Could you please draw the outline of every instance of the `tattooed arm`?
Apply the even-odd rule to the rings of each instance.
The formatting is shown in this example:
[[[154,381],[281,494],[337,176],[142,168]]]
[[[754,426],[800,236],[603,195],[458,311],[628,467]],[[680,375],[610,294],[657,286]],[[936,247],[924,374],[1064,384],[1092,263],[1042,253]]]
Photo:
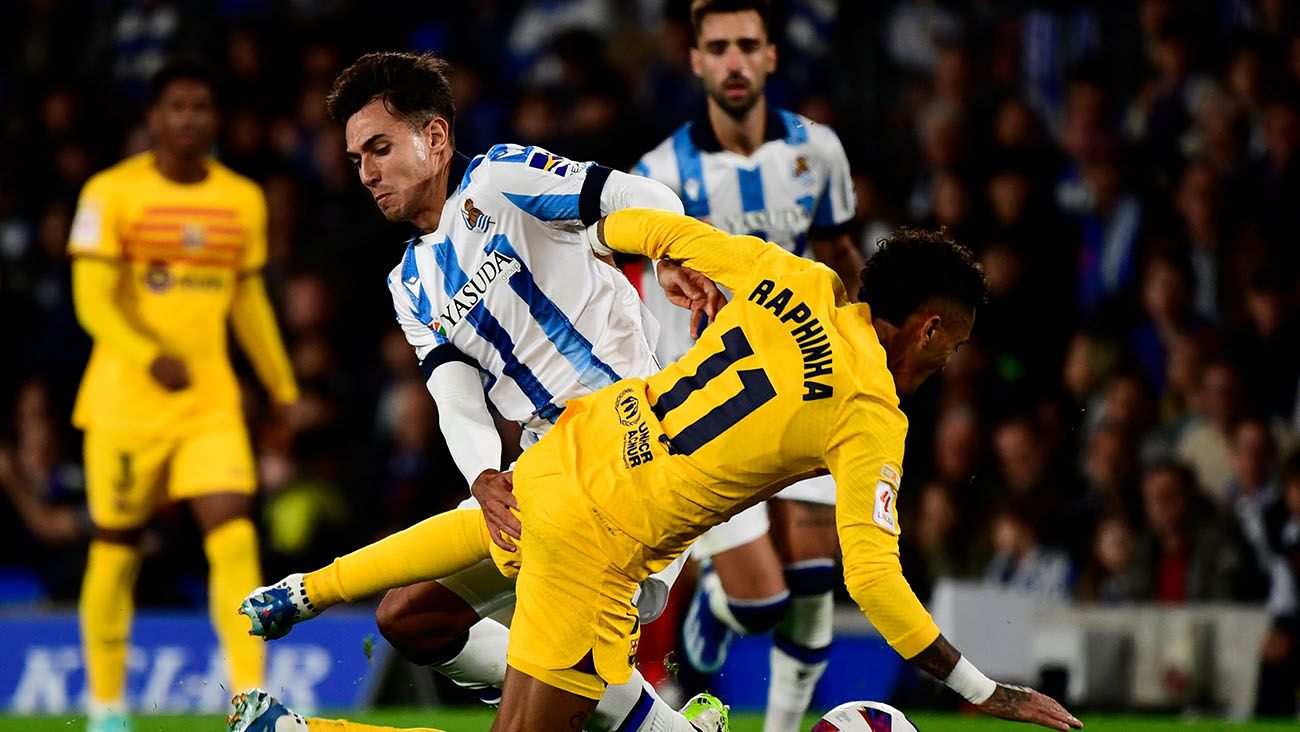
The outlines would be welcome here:
[[[1008,720],[1029,722],[1053,729],[1066,730],[1082,728],[1082,723],[1051,698],[1031,689],[1003,684],[995,684],[991,694],[978,703],[977,707],[986,714]],[[909,660],[911,664],[944,682],[969,699],[972,687],[977,687],[979,682],[989,683],[957,650],[941,633],[930,645]]]

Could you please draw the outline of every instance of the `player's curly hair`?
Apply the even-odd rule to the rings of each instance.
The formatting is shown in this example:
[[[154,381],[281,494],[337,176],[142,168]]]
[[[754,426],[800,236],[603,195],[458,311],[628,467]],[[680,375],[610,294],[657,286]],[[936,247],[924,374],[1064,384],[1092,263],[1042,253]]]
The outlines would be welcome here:
[[[690,18],[693,35],[698,38],[703,19],[710,14],[732,13],[753,10],[759,14],[765,32],[770,32],[770,2],[766,0],[693,0],[690,9]]]
[[[327,111],[336,122],[344,123],[373,100],[381,99],[389,112],[400,118],[413,129],[420,129],[436,116],[447,120],[449,129],[454,128],[455,107],[448,77],[449,63],[431,53],[391,52],[375,52],[364,55],[338,75],[326,100]]]
[[[985,302],[987,295],[987,285],[982,267],[968,248],[956,242],[943,227],[937,230],[902,227],[890,236],[880,240],[878,251],[867,260],[861,274],[860,300],[868,304],[874,317],[880,317],[893,325],[901,325],[926,302],[935,299],[947,299],[972,310]]]

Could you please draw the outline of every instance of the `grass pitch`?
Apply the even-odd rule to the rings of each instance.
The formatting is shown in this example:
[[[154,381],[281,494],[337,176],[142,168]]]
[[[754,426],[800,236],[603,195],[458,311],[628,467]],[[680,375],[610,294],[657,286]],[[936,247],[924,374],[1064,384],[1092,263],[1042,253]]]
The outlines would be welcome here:
[[[1087,732],[1275,732],[1300,730],[1300,722],[1294,719],[1238,723],[1219,720],[1193,720],[1174,717],[1095,715],[1081,714]],[[447,707],[439,709],[384,709],[356,715],[350,719],[370,724],[398,727],[429,727],[455,732],[486,732],[491,725],[492,714],[484,709]],[[1039,729],[984,717],[939,713],[917,712],[909,716],[921,732],[985,732]],[[217,716],[143,716],[135,719],[134,732],[219,732],[225,728],[224,719]],[[78,732],[84,728],[84,717],[8,717],[0,716],[0,730],[7,732]],[[732,731],[737,732],[761,732],[762,720],[759,714],[737,713],[732,715]],[[803,728],[809,729],[817,718],[810,715]]]

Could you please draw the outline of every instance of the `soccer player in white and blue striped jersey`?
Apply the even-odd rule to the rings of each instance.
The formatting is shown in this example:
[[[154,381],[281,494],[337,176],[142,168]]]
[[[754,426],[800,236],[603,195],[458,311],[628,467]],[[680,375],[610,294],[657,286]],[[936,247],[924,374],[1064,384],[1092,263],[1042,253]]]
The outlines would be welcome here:
[[[608,213],[630,207],[682,210],[680,201],[666,186],[591,163],[572,161],[532,146],[498,145],[471,160],[453,150],[454,108],[442,61],[426,54],[369,53],[340,74],[327,101],[332,117],[344,123],[347,154],[376,203],[389,220],[410,222],[420,229],[387,279],[398,322],[419,360],[429,390],[438,405],[441,432],[474,497],[465,503],[482,506],[492,539],[509,551],[520,534],[508,473],[501,472],[502,443],[488,406],[522,426],[525,449],[549,430],[569,401],[626,377],[647,375],[659,370],[653,352],[658,326],[622,272],[595,257],[583,236],[584,229]],[[376,613],[380,632],[411,662],[432,667],[490,703],[499,700],[506,670],[507,629],[486,615],[514,602],[514,587],[489,560],[456,575],[390,591]],[[635,670],[629,683],[608,688],[587,729],[653,732],[713,732],[727,728],[717,711],[689,719],[666,705]],[[312,587],[298,574],[252,592],[242,608],[256,622],[272,605],[298,619],[313,616]],[[723,301],[710,281],[691,270],[670,266],[660,272],[666,287],[687,304],[710,313]],[[636,601],[644,623],[661,614],[679,563],[643,583]]]
[[[776,67],[776,49],[767,34],[768,3],[754,0],[695,0],[690,11],[695,38],[690,60],[707,93],[706,115],[688,123],[642,158],[633,171],[666,184],[682,198],[686,213],[732,233],[754,235],[823,262],[839,274],[849,293],[856,293],[863,261],[850,235],[855,203],[848,161],[836,133],[790,111],[770,107],[763,92],[766,78]],[[757,634],[775,629],[765,732],[791,732],[798,729],[825,664],[832,633],[832,593],[836,576],[835,487],[829,475],[793,484],[771,501],[746,510],[701,537],[691,550],[704,569],[685,624],[685,645],[690,663],[703,673],[718,671],[725,660],[727,646],[734,633]],[[687,316],[673,313],[654,289],[643,288],[648,304],[665,327],[658,351],[662,362],[676,360],[689,346]]]

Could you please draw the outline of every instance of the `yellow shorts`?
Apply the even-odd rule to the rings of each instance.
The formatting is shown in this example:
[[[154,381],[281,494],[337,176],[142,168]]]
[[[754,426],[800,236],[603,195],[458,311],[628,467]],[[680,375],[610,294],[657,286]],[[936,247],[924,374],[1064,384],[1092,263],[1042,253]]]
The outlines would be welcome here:
[[[131,529],[142,525],[150,518],[161,499],[182,500],[219,492],[253,493],[257,485],[251,446],[246,431],[238,426],[181,437],[161,437],[95,429],[86,430],[84,445],[88,505],[93,522],[100,527],[110,529]]]
[[[646,549],[604,520],[578,489],[578,483],[565,473],[558,456],[543,441],[527,452],[516,468],[514,482],[524,529],[518,553],[507,553],[492,544],[492,557],[505,576],[516,576],[516,602],[508,651],[508,665],[554,687],[591,699],[600,699],[607,684],[621,684],[629,678],[636,658],[640,632],[639,619],[632,598],[639,582],[628,571],[638,565]]]

